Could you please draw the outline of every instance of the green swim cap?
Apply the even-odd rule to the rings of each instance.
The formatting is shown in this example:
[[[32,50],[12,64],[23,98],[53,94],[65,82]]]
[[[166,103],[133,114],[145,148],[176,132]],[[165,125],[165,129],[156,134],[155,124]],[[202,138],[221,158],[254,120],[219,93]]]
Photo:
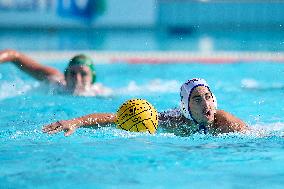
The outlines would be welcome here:
[[[65,75],[66,76],[68,69],[72,66],[78,65],[87,66],[90,68],[92,76],[92,83],[95,83],[96,81],[96,74],[93,61],[91,58],[83,54],[78,54],[80,55],[77,55],[70,60],[69,64],[64,73]]]

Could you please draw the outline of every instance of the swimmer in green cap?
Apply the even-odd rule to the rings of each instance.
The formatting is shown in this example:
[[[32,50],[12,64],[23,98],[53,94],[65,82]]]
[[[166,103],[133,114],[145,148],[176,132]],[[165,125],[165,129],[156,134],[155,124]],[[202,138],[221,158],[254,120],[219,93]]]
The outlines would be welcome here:
[[[0,52],[0,64],[6,62],[11,62],[15,64],[19,68],[30,75],[37,80],[44,81],[52,85],[50,86],[58,91],[75,95],[83,95],[94,96],[98,95],[103,96],[108,96],[111,92],[111,90],[107,88],[96,82],[96,74],[93,62],[91,58],[83,54],[77,55],[70,60],[68,65],[63,74],[59,71],[51,67],[43,65],[23,54],[14,50],[4,50]]]

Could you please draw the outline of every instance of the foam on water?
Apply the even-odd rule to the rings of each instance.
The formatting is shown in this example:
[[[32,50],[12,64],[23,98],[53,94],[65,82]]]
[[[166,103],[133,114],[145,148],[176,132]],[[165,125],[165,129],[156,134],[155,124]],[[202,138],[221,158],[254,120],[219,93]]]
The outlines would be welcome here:
[[[123,87],[116,90],[117,95],[133,94],[136,95],[142,94],[146,92],[149,93],[175,93],[179,90],[181,83],[175,80],[168,80],[154,79],[145,84],[140,85],[135,82],[137,81],[130,81],[126,87]]]
[[[271,82],[265,81],[267,82],[261,81],[257,81],[259,80],[248,78],[246,78],[241,80],[241,84],[242,88],[256,90],[271,90],[280,89],[284,89],[284,84],[281,82]]]
[[[271,123],[269,124],[261,124],[249,125],[249,130],[244,133],[231,133],[219,134],[215,136],[210,135],[206,135],[197,133],[189,136],[183,136],[183,137],[170,133],[166,132],[161,129],[158,129],[157,133],[153,135],[148,133],[130,132],[115,128],[115,126],[113,125],[105,127],[100,127],[96,129],[86,129],[82,128],[77,130],[70,138],[79,138],[83,137],[88,138],[107,139],[124,138],[148,137],[161,138],[175,138],[181,140],[199,140],[208,139],[221,138],[229,140],[236,138],[242,139],[243,138],[247,138],[251,139],[256,138],[265,138],[274,136],[277,137],[284,137],[284,123]],[[40,126],[32,126],[23,128],[19,128],[16,126],[10,126],[12,127],[0,130],[0,138],[6,140],[20,140],[24,139],[41,140],[49,139],[52,140],[56,140],[60,138],[64,139],[63,132],[53,135],[48,135],[43,133]]]
[[[175,80],[167,80],[155,79],[143,84],[139,85],[136,81],[130,81],[126,87],[116,88],[107,88],[103,92],[98,95],[97,91],[90,90],[81,94],[78,94],[78,96],[93,96],[108,97],[112,97],[122,95],[127,95],[129,94],[136,95],[148,93],[148,94],[165,93],[176,93],[179,89],[181,83]],[[9,98],[21,95],[25,95],[29,91],[30,91],[39,87],[38,91],[47,91],[49,95],[54,95],[54,89],[48,90],[48,86],[46,84],[37,82],[28,82],[18,79],[10,82],[5,81],[1,83],[0,88],[0,100],[2,99]]]
[[[39,84],[38,82],[30,83],[26,83],[28,82],[21,80],[23,79],[16,78],[16,80],[12,81],[5,81],[1,82],[0,89],[0,100],[17,96],[26,94],[29,91],[39,86]]]

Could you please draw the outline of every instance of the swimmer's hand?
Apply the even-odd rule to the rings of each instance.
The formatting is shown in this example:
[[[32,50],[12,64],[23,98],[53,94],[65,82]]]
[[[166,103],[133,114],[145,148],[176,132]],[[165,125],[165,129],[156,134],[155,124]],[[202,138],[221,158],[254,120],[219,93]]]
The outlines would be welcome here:
[[[0,63],[12,61],[15,59],[17,52],[13,50],[7,49],[5,50],[0,51]]]
[[[65,132],[64,136],[69,136],[74,133],[77,128],[84,127],[92,127],[96,125],[105,126],[112,124],[116,122],[116,114],[110,113],[100,113],[96,114],[91,114],[69,120],[66,120],[58,121],[54,123],[44,126],[42,130],[44,133],[53,134],[63,131]]]
[[[42,130],[44,133],[53,134],[63,131],[65,132],[64,136],[69,136],[74,133],[77,128],[76,124],[75,124],[70,120],[61,120],[63,121],[58,121],[54,123],[44,126]]]

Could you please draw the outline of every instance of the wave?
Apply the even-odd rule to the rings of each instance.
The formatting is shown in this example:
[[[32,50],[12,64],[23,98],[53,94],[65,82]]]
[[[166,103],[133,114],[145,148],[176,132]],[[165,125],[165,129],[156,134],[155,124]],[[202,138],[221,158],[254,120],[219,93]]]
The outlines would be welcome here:
[[[152,93],[177,93],[179,90],[181,83],[175,80],[168,80],[154,79],[145,84],[141,85],[139,85],[134,81],[130,81],[126,87],[119,88],[116,90],[116,94],[119,95],[132,94],[136,95],[145,93],[146,90],[147,94]]]
[[[108,97],[122,95],[130,95],[128,94],[136,95],[143,94],[147,91],[147,94],[166,93],[176,93],[179,91],[180,83],[175,80],[168,80],[154,79],[145,84],[140,85],[135,82],[137,81],[130,81],[127,86],[119,88],[111,88],[103,87],[103,92],[100,93],[92,91],[81,94],[78,96],[93,96]],[[42,84],[39,82],[28,83],[20,79],[17,79],[13,81],[5,81],[1,83],[0,88],[0,100],[17,96],[22,95],[29,91],[34,90],[32,89],[37,88],[38,90],[48,92],[44,94],[56,94],[53,89],[48,90],[46,85]]]
[[[37,82],[29,83],[25,83],[27,82],[20,79],[17,79],[13,81],[7,81],[1,82],[0,89],[0,100],[1,100],[17,96],[22,95],[26,93],[34,88],[38,87],[39,85],[39,83]]]
[[[85,128],[79,129],[70,137],[75,138],[90,138],[94,138],[104,140],[122,138],[148,138],[163,139],[171,138],[171,140],[187,141],[189,140],[204,141],[202,140],[208,141],[232,139],[252,139],[272,137],[283,138],[284,136],[284,123],[280,122],[275,123],[266,123],[250,125],[248,131],[244,133],[232,133],[220,134],[216,136],[200,134],[198,133],[185,137],[176,135],[172,133],[166,132],[162,129],[158,129],[157,133],[153,135],[148,133],[130,132],[118,129],[115,127],[103,127],[95,129],[89,129]],[[9,128],[2,128],[0,131],[0,139],[5,140],[19,140],[23,139],[44,140],[64,140],[64,136],[63,132],[54,135],[50,135],[46,134],[41,131],[41,127],[35,127],[22,128],[24,127],[17,128],[17,126],[13,126]]]
[[[254,79],[248,78],[246,78],[241,80],[241,87],[245,89],[258,90],[263,90],[280,89],[284,89],[284,84],[280,82],[261,82]]]

